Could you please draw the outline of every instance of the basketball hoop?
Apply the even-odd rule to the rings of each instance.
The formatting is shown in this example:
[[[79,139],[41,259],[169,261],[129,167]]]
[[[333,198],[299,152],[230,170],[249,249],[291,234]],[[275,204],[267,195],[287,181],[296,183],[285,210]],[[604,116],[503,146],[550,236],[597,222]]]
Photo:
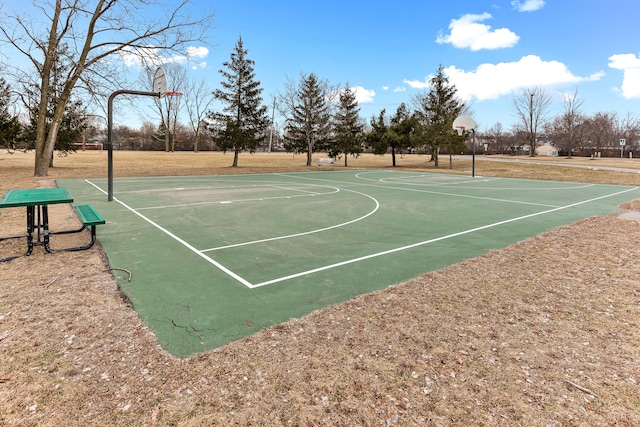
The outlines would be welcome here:
[[[460,115],[454,120],[452,125],[453,129],[457,131],[461,137],[467,130],[472,132],[472,177],[475,177],[475,130],[477,125],[473,118],[467,115]]]
[[[461,115],[456,118],[453,123],[452,126],[454,130],[458,131],[459,135],[462,135],[466,130],[470,131],[474,130],[477,126],[476,122],[468,115]]]
[[[167,106],[169,110],[176,112],[178,111],[179,103],[177,99],[175,100],[173,99],[179,97],[183,95],[183,93],[175,91],[169,91],[165,93],[168,100]]]

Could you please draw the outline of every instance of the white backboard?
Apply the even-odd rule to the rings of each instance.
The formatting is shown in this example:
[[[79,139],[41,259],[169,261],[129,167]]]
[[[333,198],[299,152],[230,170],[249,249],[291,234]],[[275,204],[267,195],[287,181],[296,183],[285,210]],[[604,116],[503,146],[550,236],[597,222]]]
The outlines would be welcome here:
[[[152,92],[156,93],[160,93],[160,97],[164,97],[167,92],[167,80],[165,72],[162,68],[158,68],[156,71],[153,82],[153,87]]]
[[[477,125],[471,116],[465,115],[459,115],[454,121],[452,126],[454,130],[470,131],[471,130],[476,129]]]

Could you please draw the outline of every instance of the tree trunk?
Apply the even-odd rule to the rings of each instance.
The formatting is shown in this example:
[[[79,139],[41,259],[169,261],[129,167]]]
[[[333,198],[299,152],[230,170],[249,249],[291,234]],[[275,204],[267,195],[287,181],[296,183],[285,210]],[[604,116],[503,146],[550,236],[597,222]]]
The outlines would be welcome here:
[[[59,121],[54,120],[49,129],[49,131],[42,139],[42,143],[36,138],[34,176],[47,176],[49,167],[53,165],[53,155],[55,143],[59,126]]]
[[[312,162],[312,156],[313,146],[309,141],[308,145],[307,156],[307,161],[306,165],[309,166],[311,166]]]
[[[239,149],[236,147],[234,147],[234,156],[233,163],[232,167],[237,167],[238,165]]]
[[[395,149],[393,146],[391,150],[392,160],[392,166],[395,167],[396,167],[396,154]]]
[[[199,130],[197,130],[195,131],[194,140],[194,153],[198,153],[199,149]]]
[[[39,177],[48,175],[49,162],[49,158],[48,157],[38,156],[36,155],[34,174],[34,176]]]
[[[532,137],[532,141],[530,143],[530,157],[534,157],[535,155],[535,139],[534,141]]]

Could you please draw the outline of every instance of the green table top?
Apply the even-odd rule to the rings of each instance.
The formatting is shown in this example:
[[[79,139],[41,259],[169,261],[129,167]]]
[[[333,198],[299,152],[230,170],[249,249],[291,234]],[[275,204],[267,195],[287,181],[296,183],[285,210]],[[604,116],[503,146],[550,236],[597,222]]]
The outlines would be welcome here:
[[[73,199],[66,188],[43,188],[39,189],[8,190],[0,201],[0,208],[4,208],[42,205],[66,203],[72,203]]]

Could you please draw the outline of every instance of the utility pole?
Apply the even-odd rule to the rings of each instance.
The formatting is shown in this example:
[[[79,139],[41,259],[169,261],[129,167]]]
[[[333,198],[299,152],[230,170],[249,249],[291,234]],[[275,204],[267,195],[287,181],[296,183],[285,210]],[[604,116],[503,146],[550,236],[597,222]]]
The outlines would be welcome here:
[[[270,134],[269,143],[269,147],[268,152],[271,152],[272,146],[273,131],[275,114],[275,103],[276,101],[275,96],[272,96],[273,101],[272,112],[272,117]]]
[[[535,147],[533,121],[533,114],[534,116],[533,107],[533,102],[534,94],[532,91],[530,94],[530,107],[529,111],[530,115],[530,148],[531,152],[530,155],[532,158],[535,154]]]

